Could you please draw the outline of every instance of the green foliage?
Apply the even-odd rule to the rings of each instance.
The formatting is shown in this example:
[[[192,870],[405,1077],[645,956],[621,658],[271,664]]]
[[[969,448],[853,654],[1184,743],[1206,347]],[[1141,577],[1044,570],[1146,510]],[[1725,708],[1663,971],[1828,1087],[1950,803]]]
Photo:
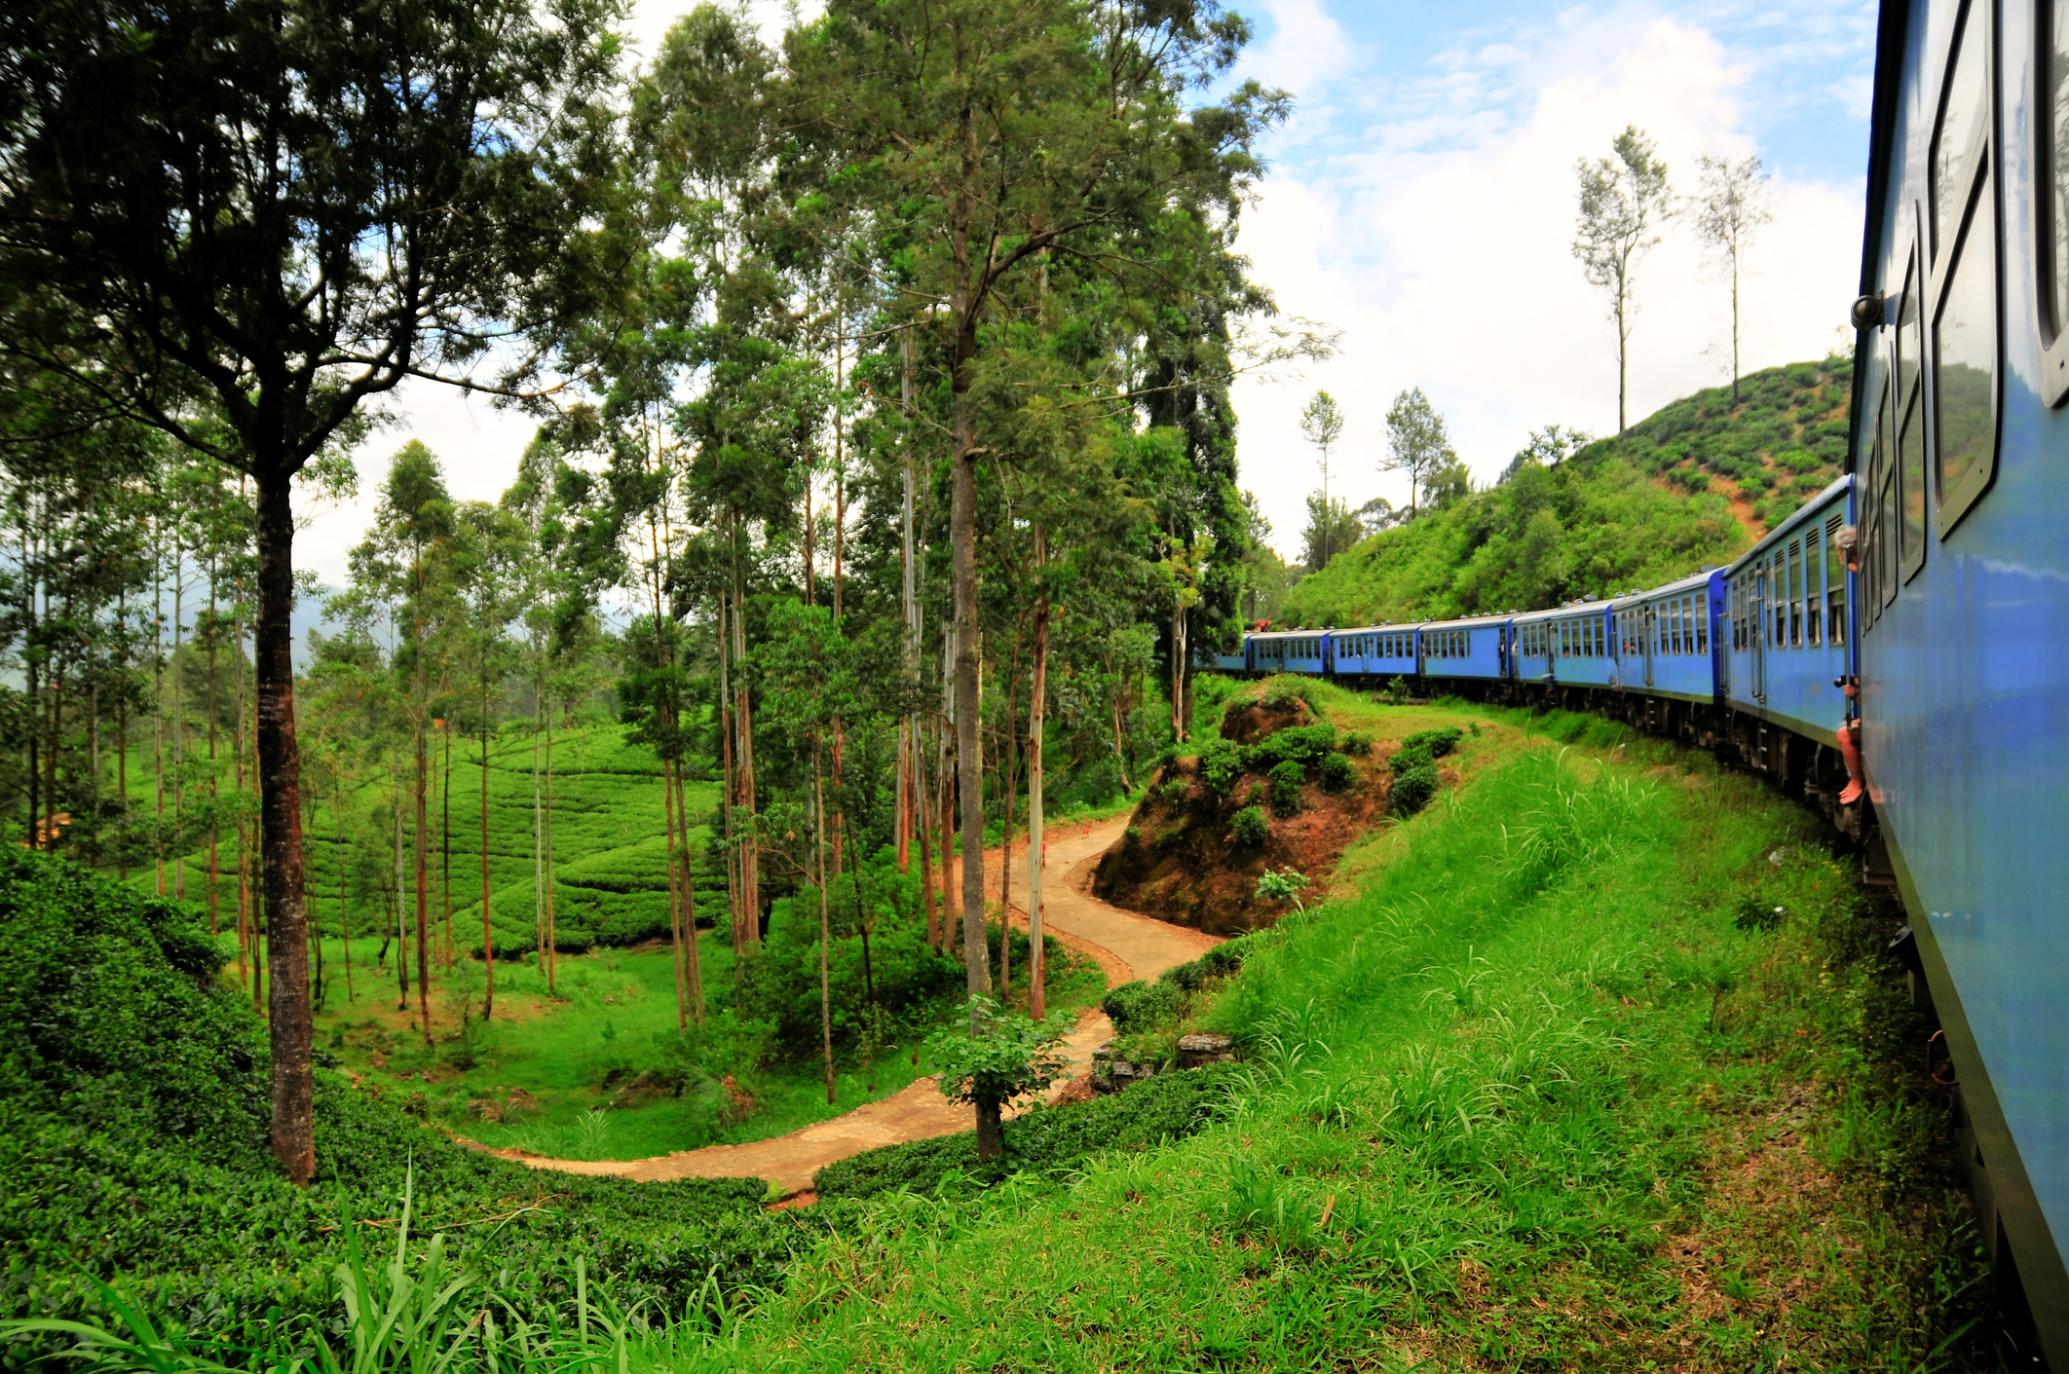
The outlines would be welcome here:
[[[1051,1173],[1080,1167],[1100,1152],[1139,1152],[1198,1133],[1219,1118],[1243,1079],[1236,1065],[1210,1065],[1197,1070],[1160,1075],[1136,1084],[1123,1093],[1065,1106],[1038,1107],[1004,1124],[1005,1159],[988,1165],[977,1159],[974,1134],[970,1132],[867,1151],[819,1169],[813,1183],[822,1201],[859,1199],[896,1191],[923,1193],[987,1186],[1015,1173]]]
[[[1200,772],[1209,789],[1217,796],[1228,796],[1246,771],[1247,765],[1244,747],[1226,739],[1216,739],[1208,743],[1200,753]]]
[[[1382,700],[1388,705],[1405,705],[1410,699],[1411,690],[1406,678],[1397,675],[1388,681],[1381,693]]]
[[[1402,741],[1403,751],[1419,750],[1433,760],[1451,755],[1464,733],[1459,727],[1443,727],[1411,734]]]
[[[1302,790],[1306,779],[1306,768],[1296,760],[1288,759],[1273,766],[1268,772],[1273,813],[1283,818],[1299,814],[1303,804]]]
[[[1298,701],[1313,705],[1311,680],[1301,675],[1282,673],[1270,676],[1261,683],[1258,690],[1258,700],[1265,707],[1276,710],[1283,709]]]
[[[1290,623],[1349,626],[1550,606],[1583,594],[1603,595],[1666,582],[1696,567],[1722,565],[1749,548],[1757,532],[1740,525],[1729,502],[1733,489],[1758,503],[1758,520],[1769,529],[1839,473],[1844,457],[1844,409],[1851,381],[1849,361],[1843,358],[1754,374],[1742,380],[1742,403],[1734,410],[1729,387],[1711,389],[1669,404],[1622,435],[1595,442],[1556,467],[1522,461],[1505,481],[1366,539],[1299,583],[1287,596],[1281,617]],[[1779,476],[1785,489],[1763,502]],[[1708,490],[1721,477],[1725,491]]]
[[[1241,967],[1245,958],[1256,946],[1256,934],[1252,933],[1227,939],[1209,949],[1196,959],[1174,966],[1161,975],[1159,981],[1173,985],[1187,993],[1197,991],[1211,979],[1228,976]]]
[[[1301,895],[1310,885],[1307,876],[1289,867],[1284,870],[1267,870],[1260,876],[1255,889],[1256,899],[1282,906],[1290,904],[1297,910],[1304,908]]]
[[[0,851],[0,909],[9,912],[9,940],[0,943],[0,1170],[10,1180],[0,1199],[0,1310],[72,1317],[95,1314],[107,1299],[93,1281],[121,1276],[129,1297],[184,1324],[228,1338],[274,1329],[279,1318],[334,1312],[348,1235],[364,1222],[392,1218],[407,1187],[418,1213],[448,1233],[455,1257],[488,1266],[511,1301],[557,1301],[568,1292],[567,1258],[578,1253],[615,1278],[619,1298],[679,1310],[715,1272],[721,1285],[770,1282],[810,1228],[763,1221],[758,1180],[715,1180],[641,1186],[608,1179],[556,1178],[550,1204],[510,1204],[536,1195],[538,1178],[527,1169],[466,1150],[328,1071],[316,1075],[317,1185],[300,1191],[278,1174],[266,1142],[269,1097],[265,1035],[244,998],[214,980],[214,957],[194,915],[38,854]]]
[[[1340,746],[1342,753],[1352,757],[1365,757],[1370,755],[1373,745],[1370,734],[1359,731],[1349,731],[1343,736]]]
[[[1262,807],[1252,804],[1237,811],[1231,820],[1231,836],[1234,843],[1241,848],[1252,849],[1260,847],[1269,839],[1270,823]]]
[[[1438,790],[1440,783],[1439,776],[1434,768],[1425,763],[1419,763],[1397,774],[1393,781],[1390,797],[1395,814],[1404,818],[1414,815],[1423,809]]]
[[[1245,756],[1246,769],[1253,772],[1268,772],[1281,762],[1293,761],[1305,768],[1316,763],[1335,749],[1338,740],[1334,724],[1324,723],[1283,728],[1265,736],[1249,747]]]
[[[1341,793],[1348,790],[1355,781],[1355,770],[1349,758],[1339,752],[1323,756],[1317,767],[1317,781],[1324,790],[1333,793]]]
[[[1100,1004],[1120,1035],[1132,1034],[1174,1018],[1180,1010],[1180,987],[1175,981],[1150,983],[1138,980],[1118,986],[1107,993]]]
[[[969,1024],[941,1030],[928,1038],[926,1052],[938,1071],[941,1093],[952,1102],[998,1105],[1046,1087],[1057,1080],[1068,1063],[1059,1051],[1060,1032],[1047,1024],[1002,1011],[995,1000],[980,996],[969,999]]]

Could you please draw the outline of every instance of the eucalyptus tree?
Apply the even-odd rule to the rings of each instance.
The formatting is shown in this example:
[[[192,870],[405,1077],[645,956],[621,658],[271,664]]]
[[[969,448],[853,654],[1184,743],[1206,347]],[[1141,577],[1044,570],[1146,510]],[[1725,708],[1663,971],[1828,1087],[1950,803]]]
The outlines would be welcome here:
[[[599,147],[611,134],[606,89],[618,60],[608,0],[566,0],[545,13],[524,0],[316,0],[291,11],[178,0],[143,10],[105,0],[26,0],[0,16],[0,83],[12,97],[0,135],[0,279],[12,299],[33,293],[59,303],[28,328],[0,331],[0,348],[81,383],[254,480],[258,507],[257,691],[271,977],[272,1144],[283,1170],[299,1184],[314,1175],[313,1096],[291,640],[294,475],[371,400],[415,375],[464,379],[491,342],[555,320],[577,302],[569,281],[597,259],[584,235]],[[222,413],[220,433],[197,426],[189,397],[200,393]],[[527,351],[499,385],[519,389],[538,357]]]
[[[1696,207],[1696,226],[1703,240],[1723,261],[1729,285],[1731,324],[1731,367],[1733,403],[1738,403],[1740,391],[1740,279],[1744,254],[1759,230],[1773,219],[1767,196],[1768,175],[1757,155],[1735,161],[1706,154],[1699,159],[1701,184]]]
[[[1576,233],[1571,249],[1588,282],[1607,296],[1608,311],[1616,331],[1618,379],[1618,433],[1626,428],[1626,389],[1628,345],[1636,311],[1635,288],[1637,263],[1659,240],[1660,225],[1675,212],[1666,164],[1657,155],[1653,141],[1633,124],[1615,136],[1610,156],[1577,162],[1578,206]]]
[[[840,152],[843,192],[898,209],[916,246],[911,258],[913,289],[943,305],[935,320],[945,339],[951,458],[950,534],[955,610],[955,705],[963,854],[963,948],[972,993],[989,991],[983,922],[983,759],[980,745],[976,471],[987,455],[976,425],[974,382],[1003,289],[1046,254],[1111,249],[1110,224],[1173,198],[1212,201],[1248,178],[1248,143],[1278,105],[1252,83],[1234,85],[1223,100],[1186,107],[1186,98],[1225,76],[1248,33],[1245,22],[1202,0],[959,0],[832,0],[823,18],[788,35],[786,106],[815,141]],[[1149,264],[1116,256],[1104,264],[1116,273],[1153,270]]]

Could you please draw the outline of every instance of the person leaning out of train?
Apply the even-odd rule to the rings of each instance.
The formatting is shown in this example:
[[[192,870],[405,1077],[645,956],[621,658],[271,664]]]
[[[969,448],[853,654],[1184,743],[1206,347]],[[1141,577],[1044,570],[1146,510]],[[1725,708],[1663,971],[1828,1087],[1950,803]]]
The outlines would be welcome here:
[[[1865,792],[1859,750],[1860,721],[1858,716],[1859,676],[1850,674],[1834,680],[1845,698],[1841,722],[1836,732],[1836,738],[1848,775],[1848,782],[1837,800],[1842,807],[1857,804]],[[1843,556],[1847,574],[1858,574],[1858,531],[1850,523],[1839,530],[1835,541]]]

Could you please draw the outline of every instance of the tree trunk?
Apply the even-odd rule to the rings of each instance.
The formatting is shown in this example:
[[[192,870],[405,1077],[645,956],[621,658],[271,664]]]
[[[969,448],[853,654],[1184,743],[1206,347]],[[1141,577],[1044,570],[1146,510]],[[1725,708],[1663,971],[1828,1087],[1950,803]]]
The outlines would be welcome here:
[[[484,653],[480,678],[480,740],[479,783],[480,803],[479,826],[480,830],[479,853],[481,895],[482,943],[485,983],[482,1015],[485,1022],[492,1017],[494,986],[494,963],[491,924],[491,895],[488,774],[489,735],[488,728],[488,677]]]
[[[701,1025],[706,1018],[694,900],[694,877],[686,814],[686,795],[681,764],[678,759],[675,774],[676,797],[675,814],[678,828],[677,849],[681,859],[685,941],[692,1018]]]
[[[942,942],[939,918],[937,913],[932,854],[927,814],[924,805],[927,781],[917,736],[912,740],[912,777],[915,808],[913,829],[917,832],[920,849],[922,876],[921,888],[928,942],[931,948],[940,949]]]
[[[235,689],[235,732],[232,743],[234,788],[239,808],[236,829],[237,898],[240,927],[247,932],[251,942],[253,975],[252,994],[254,1010],[264,1008],[261,939],[258,912],[252,888],[249,860],[250,844],[248,822],[241,805],[246,788],[246,687],[243,610],[245,589],[241,575],[234,584],[237,615],[234,625]],[[245,485],[240,478],[240,499]]]
[[[258,607],[256,634],[257,755],[261,800],[264,908],[273,937],[269,943],[270,1001],[269,1027],[273,1151],[289,1178],[298,1185],[308,1184],[314,1173],[312,1052],[313,1024],[309,1001],[291,619],[293,603],[291,475],[275,470],[260,476],[257,495]]]
[[[826,813],[820,751],[815,734],[813,750],[814,794],[815,799],[814,844],[819,894],[819,975],[821,998],[823,1067],[827,1103],[830,1107],[837,1102],[831,1031],[830,976],[830,917],[827,887],[827,860]]]
[[[727,861],[727,884],[733,955],[737,960],[743,950],[745,929],[738,862],[738,852],[733,820],[733,799],[736,791],[730,675],[730,642],[728,624],[728,597],[723,588],[716,599],[715,624],[718,662],[721,758],[721,817],[724,851]]]
[[[391,838],[393,867],[394,908],[392,925],[396,933],[397,949],[398,999],[397,1010],[406,1013],[408,1009],[408,952],[405,898],[406,889],[402,841],[403,796],[399,780],[393,794]]]
[[[172,843],[182,846],[175,854],[174,895],[176,901],[184,902],[186,897],[183,806],[184,794],[184,624],[183,596],[184,592],[184,551],[180,540],[176,535],[174,565],[174,628],[172,728],[173,769],[174,773]]]
[[[1732,402],[1735,407],[1740,403],[1740,354],[1739,350],[1740,332],[1739,271],[1738,251],[1735,243],[1731,250],[1730,276],[1732,319]]]
[[[751,697],[743,666],[746,656],[744,589],[738,562],[739,550],[736,524],[732,627],[733,633],[733,661],[736,668],[734,718],[739,739],[736,760],[740,788],[739,805],[745,811],[741,828],[741,883],[747,945],[758,946],[761,940],[756,785]]]
[[[219,933],[219,785],[216,773],[218,738],[218,683],[217,563],[215,550],[211,549],[209,563],[209,598],[207,656],[206,663],[208,679],[205,701],[208,723],[209,792],[207,905],[212,938]],[[240,987],[248,987],[248,974],[245,962],[245,933],[240,922],[237,937]]]
[[[681,874],[677,862],[676,794],[674,781],[675,761],[665,755],[662,759],[663,775],[665,848],[671,928],[671,948],[677,1009],[678,1031],[686,1030],[688,996],[683,927]]]
[[[155,874],[155,894],[162,898],[166,891],[164,853],[165,849],[164,720],[164,657],[162,601],[162,549],[154,549],[152,618],[154,631],[152,732],[153,740],[154,819],[153,849]]]
[[[542,668],[540,677],[534,680],[535,700],[532,763],[534,818],[534,850],[535,950],[542,970],[546,957],[544,834],[544,812],[541,789],[542,772],[540,746],[546,729]]]
[[[349,897],[347,883],[347,858],[345,822],[345,791],[341,773],[337,781],[334,823],[339,864],[337,880],[343,954],[348,1004],[355,1000],[353,984]]]
[[[418,988],[421,1027],[427,1046],[434,1042],[428,996],[428,972],[430,961],[430,917],[427,804],[428,800],[428,743],[423,719],[420,715],[414,727],[414,779],[413,794],[414,816],[413,854]]]
[[[545,960],[549,995],[557,995],[557,921],[554,852],[553,755],[553,704],[549,696],[544,747],[545,913]]]
[[[991,992],[985,935],[984,900],[982,739],[980,729],[980,636],[977,597],[975,514],[976,446],[972,389],[978,340],[975,302],[963,302],[959,309],[952,387],[952,420],[954,451],[951,490],[951,538],[956,637],[955,676],[957,764],[961,814],[961,847],[964,953],[969,993],[976,995]]]
[[[33,515],[28,508],[29,498],[24,496],[21,529],[22,592],[24,628],[25,700],[29,724],[26,741],[27,819],[26,826],[26,845],[32,850],[41,847],[41,776],[40,743],[42,716],[40,702],[40,647],[37,642],[38,630],[36,561],[31,535]]]
[[[1044,787],[1043,756],[1047,660],[1050,628],[1050,603],[1046,590],[1038,594],[1033,613],[1032,677],[1026,759],[1028,795],[1028,907],[1030,932],[1029,979],[1029,1015],[1039,1022],[1045,1015],[1043,924]],[[1037,571],[1045,564],[1045,532],[1038,529],[1035,536]]]
[[[914,447],[909,429],[904,443],[901,554],[903,633],[903,663],[909,686],[919,678],[919,607],[916,585],[915,504],[916,471]],[[908,871],[913,822],[924,813],[918,799],[924,770],[921,765],[918,712],[908,708],[903,726],[903,745],[900,755],[898,861],[900,873]],[[915,364],[913,333],[909,327],[901,338],[902,368],[900,386],[901,414],[911,423]],[[930,941],[933,929],[931,892],[928,901]]]
[[[844,565],[845,493],[842,434],[836,412],[835,449],[836,521],[833,546],[833,623],[839,628],[844,614]],[[832,850],[832,871],[837,874],[842,870],[845,820],[841,799],[843,782],[844,730],[842,719],[837,715],[832,720],[831,768],[835,797],[831,836]],[[840,359],[837,354],[836,391],[840,386]]]
[[[1001,1119],[1001,1104],[981,1100],[975,1103],[976,1135],[978,1158],[983,1161],[997,1160],[1004,1155],[1004,1146]]]
[[[456,956],[452,915],[450,824],[451,752],[451,722],[440,730],[443,754],[441,804],[441,881],[444,935],[444,963],[449,972],[453,968]]]
[[[1010,996],[1010,899],[1014,830],[1014,804],[1016,792],[1013,775],[1014,743],[1016,735],[1017,677],[1019,648],[1016,631],[1015,650],[1007,672],[1004,727],[1001,733],[1000,783],[1002,800],[1001,933],[998,987],[1001,1003]]]

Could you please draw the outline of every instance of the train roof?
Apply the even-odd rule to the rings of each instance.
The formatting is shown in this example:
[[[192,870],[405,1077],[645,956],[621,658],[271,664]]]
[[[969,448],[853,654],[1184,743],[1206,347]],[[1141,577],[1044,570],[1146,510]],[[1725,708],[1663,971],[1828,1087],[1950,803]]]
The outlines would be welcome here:
[[[1726,570],[1728,576],[1736,576],[1742,568],[1765,553],[1773,546],[1791,535],[1805,524],[1825,518],[1835,499],[1843,499],[1853,481],[1851,474],[1842,474],[1765,536]]]
[[[1337,632],[1318,628],[1308,629],[1276,630],[1270,631],[1253,632],[1246,637],[1253,640],[1277,640],[1312,637]]]
[[[1519,623],[1566,617],[1578,617],[1601,612],[1609,608],[1614,602],[1607,600],[1592,600],[1584,602],[1565,605],[1516,614],[1512,619]]]
[[[1639,604],[1662,596],[1683,594],[1706,586],[1717,573],[1724,570],[1716,568],[1707,568],[1700,572],[1658,587],[1641,591],[1617,599],[1611,604],[1620,606]]]
[[[1420,622],[1414,627],[1423,630],[1459,628],[1473,628],[1506,624],[1513,618],[1508,615],[1495,615]]]
[[[1347,627],[1332,631],[1333,634],[1344,635],[1412,632],[1418,627],[1416,622],[1398,623]]]

